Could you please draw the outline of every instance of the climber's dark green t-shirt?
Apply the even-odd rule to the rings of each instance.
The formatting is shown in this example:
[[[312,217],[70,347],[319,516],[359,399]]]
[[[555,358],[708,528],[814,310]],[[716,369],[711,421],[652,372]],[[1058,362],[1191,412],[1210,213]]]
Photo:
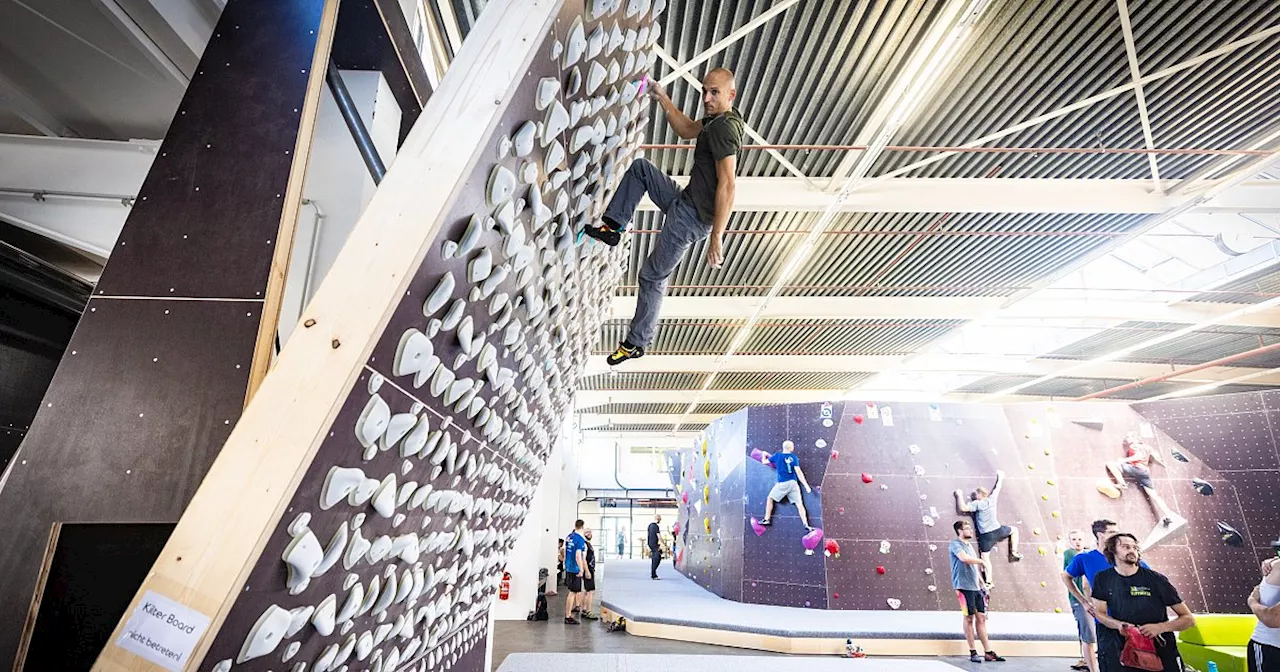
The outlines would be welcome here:
[[[692,173],[686,192],[704,224],[711,226],[715,213],[715,196],[718,183],[716,163],[727,156],[738,154],[741,148],[745,122],[735,109],[718,115],[705,117],[701,120],[702,128],[696,140]]]

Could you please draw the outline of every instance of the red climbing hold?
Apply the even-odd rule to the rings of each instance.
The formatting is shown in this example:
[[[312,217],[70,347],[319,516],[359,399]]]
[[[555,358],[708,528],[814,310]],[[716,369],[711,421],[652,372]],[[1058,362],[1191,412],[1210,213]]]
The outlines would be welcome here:
[[[861,474],[861,478],[864,483],[869,484],[874,481],[873,477],[868,473],[865,472]]]
[[[883,566],[877,566],[876,569],[877,574],[884,575],[886,572],[886,568]]]
[[[839,451],[834,449],[831,452],[831,459],[838,459],[839,455]]]
[[[840,551],[838,543],[833,539],[828,538],[825,542],[824,547],[824,554],[828,557],[839,557]]]
[[[861,415],[854,415],[853,418],[856,424],[862,424],[864,421],[864,417]]]

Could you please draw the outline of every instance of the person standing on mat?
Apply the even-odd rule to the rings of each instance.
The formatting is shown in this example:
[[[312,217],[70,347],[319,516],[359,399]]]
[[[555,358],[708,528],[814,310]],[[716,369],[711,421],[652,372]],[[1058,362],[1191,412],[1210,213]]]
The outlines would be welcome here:
[[[1067,580],[1074,585],[1076,590],[1068,590],[1069,605],[1076,622],[1081,651],[1081,660],[1070,667],[1075,670],[1087,670],[1091,672],[1098,672],[1095,647],[1096,641],[1096,632],[1095,621],[1086,604],[1089,600],[1080,601],[1075,595],[1084,595],[1083,577],[1078,576]],[[1086,545],[1085,536],[1081,530],[1073,529],[1068,534],[1069,547],[1064,551],[1064,571],[1069,567],[1076,556],[1085,551]]]
[[[690,246],[710,237],[705,258],[712,268],[719,268],[724,260],[723,235],[734,202],[737,155],[741,148],[745,122],[732,106],[737,94],[733,73],[726,68],[714,68],[703,79],[702,100],[705,116],[695,122],[676,107],[658,81],[648,80],[649,94],[661,104],[672,128],[682,139],[696,139],[690,180],[684,189],[644,158],[634,160],[619,183],[616,192],[603,214],[601,226],[587,226],[584,233],[611,246],[618,245],[623,230],[628,226],[642,197],[647,193],[652,201],[664,214],[664,221],[655,246],[639,272],[637,302],[629,332],[616,351],[606,358],[610,367],[641,356],[653,337],[669,278]]]
[[[565,616],[565,624],[576,624],[580,623],[574,616],[575,610],[579,605],[585,577],[589,575],[585,561],[586,541],[582,533],[585,525],[584,521],[580,519],[575,521],[574,530],[565,538],[565,581],[568,592],[566,597]]]
[[[1098,573],[1092,583],[1092,599],[1100,626],[1098,654],[1101,669],[1107,672],[1122,672],[1136,669],[1121,665],[1121,656],[1126,640],[1138,636],[1153,639],[1156,652],[1163,664],[1163,672],[1184,672],[1174,633],[1183,631],[1195,625],[1195,618],[1176,590],[1164,575],[1141,566],[1141,554],[1137,537],[1127,533],[1117,533],[1109,538],[1104,547],[1104,555],[1114,566]],[[1167,613],[1171,609],[1176,617],[1170,621]]]
[[[799,457],[794,454],[794,442],[787,440],[782,443],[782,452],[769,455],[766,459],[777,471],[777,482],[768,494],[764,519],[759,522],[763,525],[770,525],[775,503],[789,501],[795,504],[801,521],[807,530],[813,530],[809,523],[800,488],[802,484],[806,493],[813,492],[800,467]]]
[[[972,523],[967,520],[959,520],[952,525],[957,537],[950,542],[949,549],[952,582],[962,613],[962,624],[966,640],[969,646],[971,662],[980,663],[985,661],[1002,662],[1006,660],[993,651],[989,643],[986,625],[987,595],[982,585],[979,570],[985,563],[973,550],[974,533]],[[982,643],[984,654],[979,656],[975,644],[975,637]]]
[[[1246,670],[1261,672],[1280,672],[1280,557],[1273,557],[1264,561],[1261,566],[1263,579],[1248,598],[1247,605],[1258,620],[1248,646]]]
[[[583,593],[578,605],[579,614],[584,618],[591,620],[598,620],[598,614],[593,611],[594,599],[594,593],[596,586],[595,576],[596,572],[596,556],[592,540],[592,530],[586,529],[583,534],[586,546],[584,557],[586,569],[583,580]]]
[[[655,518],[649,525],[647,531],[647,545],[650,552],[651,564],[651,579],[659,579],[657,572],[658,567],[661,561],[660,534],[660,523],[662,519],[660,514],[655,514]]]
[[[1005,477],[1004,471],[997,471],[995,484],[991,492],[981,486],[974,491],[971,501],[965,502],[961,489],[956,490],[955,495],[959,506],[962,511],[974,513],[977,533],[979,555],[986,563],[987,584],[993,585],[992,568],[989,559],[989,554],[999,542],[1008,539],[1008,562],[1016,562],[1022,559],[1022,554],[1017,551],[1018,531],[1016,527],[1001,525],[998,520],[997,511],[997,502]]]

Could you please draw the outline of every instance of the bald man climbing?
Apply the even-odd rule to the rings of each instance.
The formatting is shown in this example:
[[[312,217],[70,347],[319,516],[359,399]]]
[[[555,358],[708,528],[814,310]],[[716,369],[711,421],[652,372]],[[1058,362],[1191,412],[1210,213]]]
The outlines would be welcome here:
[[[649,79],[649,95],[659,101],[671,126],[682,139],[696,139],[692,173],[688,184],[684,189],[644,158],[636,159],[625,174],[603,216],[603,226],[587,226],[585,233],[611,246],[617,245],[639,202],[645,193],[665,215],[657,243],[640,270],[637,304],[627,337],[606,361],[611,366],[643,356],[645,348],[652,340],[669,278],[690,246],[710,236],[706,262],[718,269],[724,260],[722,237],[734,202],[736,160],[742,144],[744,121],[732,107],[737,93],[733,73],[725,68],[714,68],[703,79],[702,101],[706,115],[696,122],[676,107],[658,82]]]

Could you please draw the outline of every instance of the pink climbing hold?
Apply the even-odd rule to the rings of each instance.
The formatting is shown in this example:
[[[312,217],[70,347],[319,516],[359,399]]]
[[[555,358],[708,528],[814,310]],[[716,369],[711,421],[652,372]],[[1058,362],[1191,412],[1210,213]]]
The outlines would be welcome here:
[[[874,479],[869,473],[863,472],[861,475],[861,479],[863,483],[868,484],[873,483]]]
[[[683,503],[687,504],[689,500],[688,492],[684,491],[683,493],[682,491],[682,503]]]
[[[834,448],[831,452],[831,459],[838,459],[839,455],[839,451],[835,449]]]
[[[861,425],[864,421],[864,417],[861,415],[855,415],[854,414],[853,419],[855,423]]]
[[[750,458],[756,461],[763,462],[764,452],[757,448],[753,448],[750,453]]]
[[[649,82],[649,78],[647,74],[642,76],[638,86],[637,95],[638,96],[644,93],[647,87]]]
[[[823,530],[820,528],[814,528],[802,537],[802,543],[806,550],[805,555],[813,555],[815,550],[821,542],[823,538]]]
[[[673,524],[673,536],[679,536],[680,526],[679,522],[677,522]]]
[[[752,517],[750,520],[750,523],[754,532],[758,536],[762,536],[766,530],[766,527],[759,522],[756,518]]]

